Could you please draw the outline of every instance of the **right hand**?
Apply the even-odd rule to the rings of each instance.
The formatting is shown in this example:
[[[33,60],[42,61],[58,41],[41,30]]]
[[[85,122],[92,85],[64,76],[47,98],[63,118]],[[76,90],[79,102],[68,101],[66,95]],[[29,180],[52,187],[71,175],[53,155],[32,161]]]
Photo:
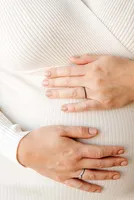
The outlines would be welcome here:
[[[120,173],[115,171],[99,170],[99,168],[106,168],[116,166],[122,166],[125,161],[127,166],[127,159],[122,157],[116,156],[124,152],[124,148],[120,146],[100,146],[80,143],[73,139],[82,138],[89,139],[95,136],[90,134],[92,130],[91,128],[81,127],[54,126],[48,126],[37,129],[31,132],[23,138],[20,142],[18,149],[18,161],[23,165],[27,167],[31,168],[36,171],[40,174],[54,180],[75,188],[90,192],[101,192],[102,187],[97,185],[85,182],[87,180],[96,180],[117,179],[120,177]],[[85,172],[83,176],[83,180],[78,179],[78,177],[81,172],[83,168],[86,168]],[[97,129],[96,132],[97,135]]]

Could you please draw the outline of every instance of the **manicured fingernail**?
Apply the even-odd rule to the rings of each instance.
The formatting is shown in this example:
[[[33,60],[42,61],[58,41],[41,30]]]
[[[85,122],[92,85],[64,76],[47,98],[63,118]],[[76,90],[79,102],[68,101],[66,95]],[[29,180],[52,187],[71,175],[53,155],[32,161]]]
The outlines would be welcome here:
[[[89,134],[94,135],[98,134],[97,133],[97,129],[93,128],[89,128]]]
[[[101,189],[97,189],[96,191],[95,189],[95,193],[101,193],[103,191]]]
[[[115,181],[116,180],[120,178],[120,176],[121,175],[117,174],[112,177]]]
[[[49,71],[47,71],[43,74],[47,77],[50,77],[51,76],[51,72]]]
[[[48,97],[52,96],[52,92],[50,91],[46,91],[45,95]]]
[[[119,150],[118,154],[124,154],[125,150],[121,149],[123,150]]]
[[[121,166],[125,166],[129,164],[128,163],[127,161],[123,161],[122,163],[121,161]]]
[[[44,86],[48,86],[49,84],[48,80],[44,80],[43,83]]]
[[[68,109],[68,107],[66,106],[62,106],[61,110],[63,111],[67,111]]]

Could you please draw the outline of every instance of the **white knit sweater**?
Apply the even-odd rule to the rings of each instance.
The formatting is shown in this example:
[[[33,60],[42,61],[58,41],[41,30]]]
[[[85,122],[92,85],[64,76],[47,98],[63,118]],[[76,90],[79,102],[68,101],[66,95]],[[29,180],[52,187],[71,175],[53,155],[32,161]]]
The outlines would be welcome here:
[[[41,85],[46,67],[55,66],[69,65],[69,57],[74,55],[87,53],[98,54],[108,54],[127,57],[128,58],[134,59],[134,0],[36,0],[0,0],[0,107],[2,112],[0,114],[0,179],[0,199],[5,200],[45,200],[72,200],[76,199],[81,200],[105,200],[109,198],[109,200],[130,200],[134,199],[134,179],[132,175],[134,168],[134,136],[133,132],[134,128],[134,104],[129,105],[119,110],[67,114],[60,111],[61,105],[66,102],[74,102],[74,100],[50,100],[45,97],[44,90]],[[95,181],[106,188],[103,194],[89,194],[72,189],[50,180],[39,175],[32,171],[10,161],[2,156],[3,155],[11,160],[16,162],[16,152],[19,140],[31,130],[43,126],[56,124],[94,126],[101,130],[101,135],[89,143],[123,145],[127,147],[129,156],[132,160],[129,166],[125,168],[114,168],[123,172],[123,176],[121,180],[117,181]]]

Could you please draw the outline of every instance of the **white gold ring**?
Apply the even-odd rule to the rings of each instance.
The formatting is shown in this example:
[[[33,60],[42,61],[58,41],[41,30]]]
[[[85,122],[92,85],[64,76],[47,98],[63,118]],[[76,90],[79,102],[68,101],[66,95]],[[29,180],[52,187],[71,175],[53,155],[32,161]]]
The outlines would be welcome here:
[[[85,168],[84,170],[83,168],[79,176],[78,177],[79,179],[83,179],[82,178],[85,172]]]

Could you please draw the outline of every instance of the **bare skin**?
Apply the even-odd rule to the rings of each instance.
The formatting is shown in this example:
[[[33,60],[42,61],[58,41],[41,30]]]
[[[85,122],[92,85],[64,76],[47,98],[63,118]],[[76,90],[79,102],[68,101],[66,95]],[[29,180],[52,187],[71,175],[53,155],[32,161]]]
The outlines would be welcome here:
[[[40,128],[31,132],[22,139],[18,147],[17,157],[19,162],[23,165],[32,169],[36,171],[40,174],[44,176],[59,182],[78,189],[89,192],[101,192],[102,188],[101,186],[85,182],[87,180],[97,180],[120,179],[120,173],[116,171],[111,170],[109,171],[103,169],[105,168],[110,168],[114,166],[124,166],[128,163],[127,159],[119,156],[119,155],[124,153],[125,149],[121,146],[100,146],[80,143],[74,139],[81,138],[90,139],[96,136],[98,132],[95,128],[78,127],[56,126],[49,126]],[[81,172],[83,168],[86,168],[85,172],[83,176],[83,180],[78,179],[78,177]]]
[[[62,106],[62,110],[66,112],[75,112],[93,110],[102,110],[122,107],[134,101],[134,61],[124,58],[117,57],[113,56],[109,56],[105,55],[106,56],[89,55],[85,55],[71,58],[71,61],[76,65],[74,66],[52,68],[44,73],[47,78],[43,82],[43,86],[50,88],[61,87],[61,89],[55,89],[57,90],[49,89],[47,90],[46,95],[50,98],[66,98],[81,99],[85,99],[77,103],[64,105]],[[86,96],[84,95],[86,91]]]

